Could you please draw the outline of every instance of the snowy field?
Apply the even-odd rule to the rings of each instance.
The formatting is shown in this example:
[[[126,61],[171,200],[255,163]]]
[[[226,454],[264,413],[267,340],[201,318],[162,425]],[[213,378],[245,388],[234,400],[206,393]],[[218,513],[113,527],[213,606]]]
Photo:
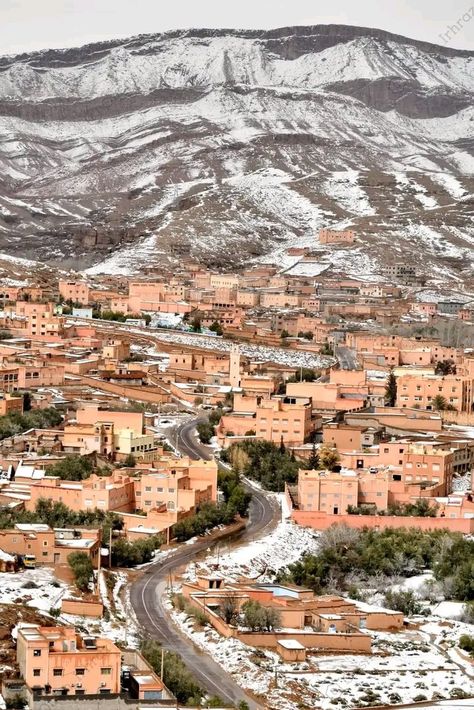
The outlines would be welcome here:
[[[68,587],[65,583],[55,579],[52,569],[44,567],[26,570],[16,573],[2,573],[0,579],[0,604],[7,604],[20,603],[47,613],[51,609],[56,609],[60,607],[61,601],[68,591]]]

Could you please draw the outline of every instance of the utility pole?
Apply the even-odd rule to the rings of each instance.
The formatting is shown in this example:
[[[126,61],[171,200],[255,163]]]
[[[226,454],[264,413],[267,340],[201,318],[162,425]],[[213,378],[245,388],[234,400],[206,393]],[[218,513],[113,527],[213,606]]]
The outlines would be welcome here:
[[[111,569],[112,563],[112,525],[110,525],[109,536],[109,558],[108,563],[109,569]]]
[[[98,552],[97,573],[97,583],[96,592],[98,596],[100,596],[100,592],[99,579],[101,571],[101,560],[102,538],[102,531],[100,531],[99,534],[99,548]]]
[[[162,646],[161,653],[161,666],[160,677],[162,682],[164,682],[163,677],[164,679],[164,650]]]

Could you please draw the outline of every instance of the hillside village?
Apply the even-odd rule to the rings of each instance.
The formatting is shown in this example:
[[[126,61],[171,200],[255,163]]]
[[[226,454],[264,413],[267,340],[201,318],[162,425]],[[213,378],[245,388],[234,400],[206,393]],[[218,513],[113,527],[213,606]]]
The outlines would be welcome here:
[[[315,259],[310,248],[288,248],[283,265],[253,265],[237,273],[223,273],[183,257],[180,268],[134,277],[49,271],[36,281],[30,273],[21,280],[4,274],[0,281],[0,602],[6,620],[0,639],[2,706],[47,710],[67,710],[82,696],[90,707],[130,708],[179,707],[279,708],[285,710],[401,706],[450,701],[453,708],[474,701],[474,349],[474,295],[457,288],[438,292],[427,287],[415,266],[401,262],[389,266],[384,281],[371,282],[332,272],[310,275]],[[353,230],[322,230],[314,242],[350,249],[359,237]]]

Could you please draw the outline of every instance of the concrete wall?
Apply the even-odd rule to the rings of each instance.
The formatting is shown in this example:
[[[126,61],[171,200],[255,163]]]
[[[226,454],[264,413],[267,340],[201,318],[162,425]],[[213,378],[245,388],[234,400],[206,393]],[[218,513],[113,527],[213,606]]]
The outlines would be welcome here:
[[[296,632],[292,631],[287,633],[283,632],[264,633],[254,632],[239,632],[234,636],[244,643],[251,646],[267,648],[277,648],[277,641],[291,638],[299,642],[306,648],[361,653],[370,653],[371,649],[371,637],[361,633],[334,633]]]
[[[103,611],[103,606],[102,602],[95,600],[67,599],[62,599],[61,609],[62,613],[83,616],[93,617],[98,618],[102,617]]]
[[[389,528],[418,528],[424,530],[433,530],[446,529],[453,532],[460,532],[464,534],[474,534],[474,518],[439,518],[392,516],[348,515],[330,515],[326,513],[293,510],[292,519],[298,524],[318,530],[324,530],[335,524],[344,524],[350,527],[359,528],[378,528],[382,529]]]
[[[155,387],[130,387],[118,385],[95,378],[83,376],[79,378],[82,384],[90,386],[100,390],[138,401],[154,403],[168,403],[171,399],[167,392],[161,388]]]

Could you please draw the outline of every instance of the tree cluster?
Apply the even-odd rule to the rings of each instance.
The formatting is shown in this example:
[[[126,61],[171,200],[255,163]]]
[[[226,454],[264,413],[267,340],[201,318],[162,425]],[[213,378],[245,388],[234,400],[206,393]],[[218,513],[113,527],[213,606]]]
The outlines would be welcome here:
[[[235,521],[236,511],[234,507],[226,503],[221,504],[207,503],[200,507],[197,513],[178,522],[173,527],[173,534],[178,542],[183,542],[193,537],[202,535],[209,530],[217,526],[230,524]]]
[[[474,599],[474,541],[446,530],[424,531],[417,528],[397,528],[381,530],[366,529],[358,531],[343,525],[334,525],[320,536],[320,551],[316,554],[307,554],[278,574],[278,582],[290,582],[313,589],[318,594],[333,586],[342,591],[349,589],[350,574],[356,573],[362,577],[374,575],[409,577],[431,568],[436,579],[449,583],[452,598],[466,601]]]
[[[244,626],[254,632],[271,632],[281,627],[281,616],[277,609],[264,606],[255,600],[249,600],[242,606],[243,622]]]
[[[234,468],[246,477],[258,481],[266,489],[272,491],[283,491],[285,483],[294,484],[297,480],[298,471],[301,466],[296,460],[293,454],[289,453],[285,448],[266,441],[260,441],[246,440],[233,445],[226,453],[224,458],[231,462]]]
[[[48,428],[55,427],[61,423],[62,417],[60,413],[53,407],[42,409],[35,409],[23,413],[15,412],[0,417],[0,440],[19,434],[34,428]]]
[[[92,510],[72,511],[64,503],[42,498],[37,503],[34,511],[4,509],[0,509],[0,529],[12,528],[16,523],[39,523],[46,524],[53,528],[74,527],[81,527],[102,528],[102,538],[108,539],[110,529],[119,530],[123,528],[123,520],[115,513],[96,509]]]
[[[48,475],[58,477],[63,480],[74,481],[79,481],[84,480],[90,477],[94,470],[94,466],[93,462],[89,457],[77,455],[69,455],[49,468],[48,471]]]
[[[198,423],[196,428],[201,442],[204,444],[210,444],[211,440],[214,435],[214,426],[208,421],[203,421]]]
[[[112,545],[112,565],[119,567],[132,567],[150,562],[152,559],[155,551],[160,548],[163,541],[160,535],[156,535],[134,541],[129,541],[122,537],[114,541]]]

